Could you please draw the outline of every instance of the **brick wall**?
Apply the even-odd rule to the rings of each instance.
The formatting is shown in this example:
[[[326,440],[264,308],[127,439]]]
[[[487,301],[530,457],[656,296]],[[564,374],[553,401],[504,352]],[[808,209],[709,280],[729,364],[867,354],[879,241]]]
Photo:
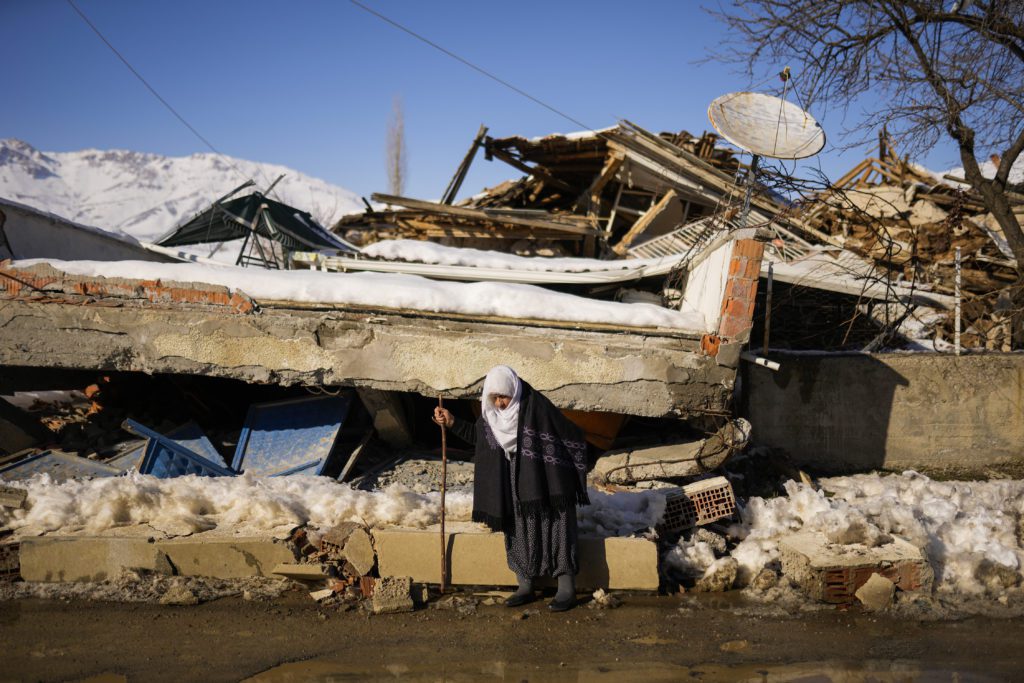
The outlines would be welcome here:
[[[723,297],[721,319],[719,326],[719,336],[725,340],[744,342],[748,341],[752,324],[756,295],[764,248],[764,242],[751,239],[742,239],[735,242],[729,266],[729,274]]]

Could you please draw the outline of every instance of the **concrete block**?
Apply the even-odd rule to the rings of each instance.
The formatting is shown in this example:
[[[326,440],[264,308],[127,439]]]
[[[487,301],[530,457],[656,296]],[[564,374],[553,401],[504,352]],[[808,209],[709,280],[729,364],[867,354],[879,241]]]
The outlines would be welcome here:
[[[718,468],[733,454],[745,448],[751,436],[751,424],[743,418],[739,418],[723,426],[717,433],[705,440],[614,452],[599,458],[594,466],[593,475],[601,481],[622,484],[644,481],[697,476]]]
[[[206,537],[196,535],[190,537],[158,541],[157,545],[167,556],[175,568],[177,574],[188,576],[206,576],[216,578],[241,578],[253,576],[270,576],[272,568],[278,564],[295,561],[295,554],[289,546],[269,537]]]
[[[580,574],[576,577],[579,589],[655,590],[659,586],[657,549],[655,543],[639,538],[594,538],[584,537],[579,540]],[[489,585],[516,586],[515,574],[507,567],[503,534],[490,532],[449,533],[446,538],[449,563],[449,583],[453,585]],[[409,576],[416,582],[440,583],[440,547],[439,532],[428,530],[385,529],[373,531],[380,576]]]
[[[412,578],[407,577],[383,577],[376,582],[372,597],[372,609],[375,614],[409,612],[415,609],[411,591],[412,585]]]
[[[87,537],[41,537],[22,540],[20,551],[20,572],[23,580],[38,582],[73,582],[102,581],[115,578],[123,568],[135,568],[156,571],[160,562],[166,560],[157,545],[141,538]]]
[[[369,574],[375,563],[375,554],[369,533],[361,527],[352,531],[347,538],[342,553],[343,557],[355,568],[359,575]]]
[[[205,537],[198,535],[192,537],[151,542],[145,537],[69,536],[53,536],[25,539],[20,548],[21,575],[27,581],[52,582],[77,581],[101,581],[115,578],[123,568],[134,568],[163,573],[173,572],[184,576],[206,576],[214,578],[239,578],[253,576],[268,576],[275,565],[296,559],[289,547],[270,538]]]
[[[823,533],[803,532],[782,539],[779,544],[783,574],[795,582],[812,598],[831,603],[851,603],[855,598],[856,591],[877,573],[894,583],[900,590],[931,592],[934,576],[930,564],[921,550],[907,541],[896,537],[889,543],[875,547],[858,544],[841,545],[830,543]]]

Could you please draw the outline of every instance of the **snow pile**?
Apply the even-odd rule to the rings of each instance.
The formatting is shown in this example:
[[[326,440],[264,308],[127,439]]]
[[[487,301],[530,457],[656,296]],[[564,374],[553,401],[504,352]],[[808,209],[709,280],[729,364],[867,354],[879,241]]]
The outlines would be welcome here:
[[[627,270],[634,270],[680,257],[667,257],[647,259],[607,260],[581,258],[527,257],[495,251],[453,247],[417,240],[384,240],[364,247],[360,252],[365,256],[382,259],[442,265],[536,272],[581,272]]]
[[[239,533],[285,533],[300,524],[323,528],[350,521],[373,527],[401,526],[421,529],[439,522],[439,493],[417,493],[397,484],[380,491],[357,490],[324,477],[298,475],[273,478],[184,476],[166,480],[134,473],[125,476],[54,483],[46,474],[9,485],[27,488],[28,494],[24,510],[0,509],[0,527],[13,529],[22,536],[61,531],[95,533],[123,526],[148,525],[168,535],[183,535],[216,529]],[[593,504],[581,510],[579,521],[580,531],[604,536],[628,534],[654,526],[664,510],[664,497],[655,492],[607,494],[591,491]],[[470,522],[472,507],[472,492],[449,491],[446,500],[446,521]]]
[[[968,597],[992,595],[1020,582],[1024,552],[1020,522],[1024,509],[1024,481],[937,482],[913,471],[885,477],[875,474],[822,479],[823,492],[793,481],[785,483],[787,497],[750,499],[741,512],[741,522],[730,527],[730,535],[743,539],[731,554],[740,564],[739,583],[746,584],[764,567],[779,557],[778,540],[795,531],[822,531],[835,543],[861,543],[871,546],[884,544],[892,534],[906,539],[924,550],[935,572],[937,592]],[[698,573],[709,566],[707,550],[698,544],[683,542],[671,551],[673,565]]]
[[[581,532],[603,536],[625,536],[654,527],[663,517],[666,505],[665,494],[657,490],[629,492],[604,493],[595,489],[589,489],[590,505],[579,509],[578,521]]]
[[[412,275],[373,273],[329,273],[314,271],[278,271],[191,263],[176,264],[135,261],[63,261],[52,259],[33,259],[14,262],[17,268],[46,262],[57,269],[72,275],[186,282],[203,282],[242,291],[257,300],[276,300],[346,304],[384,308],[558,321],[610,324],[631,327],[656,327],[705,331],[705,321],[702,315],[693,311],[679,312],[651,304],[630,304],[595,300],[523,284],[468,283],[442,282]]]

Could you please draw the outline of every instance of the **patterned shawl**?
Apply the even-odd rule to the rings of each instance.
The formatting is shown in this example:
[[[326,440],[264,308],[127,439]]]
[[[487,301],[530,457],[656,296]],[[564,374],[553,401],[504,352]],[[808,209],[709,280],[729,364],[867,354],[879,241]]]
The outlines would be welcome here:
[[[564,510],[571,506],[590,504],[586,487],[586,444],[582,430],[570,421],[544,396],[523,380],[518,429],[518,476],[516,482],[511,482],[509,462],[483,416],[476,423],[476,442],[473,520],[486,524],[497,532],[512,527],[515,514],[510,486],[516,485],[521,514],[532,514],[547,510]]]

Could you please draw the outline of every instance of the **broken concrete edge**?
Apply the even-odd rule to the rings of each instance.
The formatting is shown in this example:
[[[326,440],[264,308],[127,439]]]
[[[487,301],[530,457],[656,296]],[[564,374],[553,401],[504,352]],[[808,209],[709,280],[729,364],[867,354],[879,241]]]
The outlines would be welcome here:
[[[745,418],[736,418],[726,423],[714,434],[708,438],[642,448],[625,449],[610,451],[598,458],[591,473],[601,483],[625,484],[646,481],[699,476],[715,470],[725,463],[731,456],[743,450],[748,445],[752,429],[750,424]]]
[[[922,550],[904,539],[893,537],[890,543],[872,547],[861,544],[840,545],[829,542],[825,535],[819,532],[802,532],[782,539],[779,543],[780,560],[783,574],[813,599],[829,603],[850,604],[855,600],[857,591],[877,574],[890,581],[901,591],[931,593],[934,585],[934,573],[930,563]]]
[[[173,306],[86,306],[0,298],[0,322],[10,343],[0,346],[0,366],[204,375],[260,384],[361,387],[459,399],[477,397],[487,370],[499,363],[510,364],[560,408],[656,417],[681,417],[726,410],[731,400],[736,372],[702,354],[696,341],[627,331],[612,332],[503,325],[488,321],[456,322],[404,317],[394,314],[369,316],[346,311],[263,310],[260,315],[236,315],[208,307],[197,311]],[[466,352],[450,353],[455,346]]]

